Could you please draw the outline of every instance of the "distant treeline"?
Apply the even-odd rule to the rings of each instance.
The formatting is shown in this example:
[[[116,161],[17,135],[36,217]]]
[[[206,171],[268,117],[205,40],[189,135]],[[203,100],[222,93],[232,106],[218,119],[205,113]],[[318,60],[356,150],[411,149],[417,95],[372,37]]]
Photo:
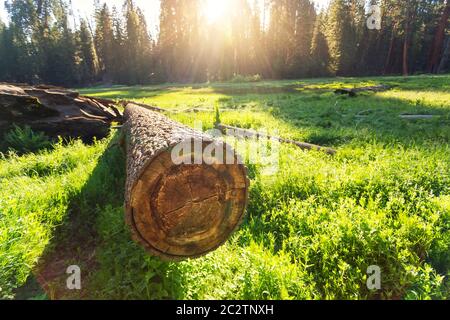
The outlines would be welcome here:
[[[0,23],[0,81],[46,83],[69,86],[80,86],[98,83],[141,84],[165,82],[197,82],[229,80],[237,76],[257,75],[271,79],[312,77],[333,75],[350,76],[392,74],[435,73],[449,71],[450,41],[449,27],[450,0],[383,0],[375,1],[353,0],[333,0],[326,10],[318,11],[311,0],[222,0],[230,2],[229,11],[223,18],[213,23],[204,16],[204,0],[161,0],[161,12],[157,36],[152,38],[143,13],[131,0],[125,0],[120,10],[95,1],[93,22],[76,19],[71,13],[70,0],[7,0],[6,6],[9,17],[8,23]],[[369,19],[376,25],[376,10],[367,10],[372,5],[378,5],[381,10],[381,29],[371,29],[366,25]]]

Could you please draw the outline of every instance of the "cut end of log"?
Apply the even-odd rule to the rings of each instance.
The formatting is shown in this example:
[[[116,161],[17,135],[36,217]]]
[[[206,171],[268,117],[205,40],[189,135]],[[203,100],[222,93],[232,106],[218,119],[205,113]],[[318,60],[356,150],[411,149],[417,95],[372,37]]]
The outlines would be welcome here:
[[[141,176],[132,191],[130,211],[131,224],[139,241],[152,253],[171,260],[198,257],[216,249],[225,242],[242,221],[246,203],[248,186],[245,168],[241,165],[207,164],[187,164],[175,165],[172,160],[170,151],[164,151],[153,159]]]
[[[237,155],[224,144],[220,144],[225,154],[225,159],[234,159],[233,164],[223,164],[223,160],[214,153],[205,160],[206,149],[211,147],[212,141],[202,139],[198,136],[174,142],[150,156],[135,179],[129,178],[132,183],[127,197],[126,210],[127,221],[131,228],[134,239],[152,254],[171,261],[200,257],[220,247],[240,225],[243,219],[247,202],[249,183],[245,166],[240,163]],[[177,155],[177,161],[173,159],[173,149],[180,145],[192,144],[192,148],[187,148]],[[140,114],[144,113],[162,120],[161,116],[139,108]],[[204,160],[199,164],[191,164],[198,156]],[[134,150],[132,143],[129,151]],[[129,112],[132,119],[134,114]]]

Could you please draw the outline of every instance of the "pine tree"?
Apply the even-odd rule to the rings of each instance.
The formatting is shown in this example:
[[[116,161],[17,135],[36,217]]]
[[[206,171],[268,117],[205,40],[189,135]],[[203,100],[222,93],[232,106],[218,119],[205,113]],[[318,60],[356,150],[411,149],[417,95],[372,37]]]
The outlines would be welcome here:
[[[311,65],[312,61],[310,53],[315,24],[317,18],[314,4],[308,0],[297,0],[296,10],[295,27],[295,59],[294,63],[291,67],[295,70],[292,71],[292,76],[297,78],[309,76],[311,73]]]
[[[229,59],[226,64],[230,69],[225,72],[227,74],[244,75],[249,73],[248,67],[249,65],[249,35],[251,10],[247,0],[234,0],[231,4],[230,20],[231,36],[231,49],[233,53],[230,57],[224,57]]]
[[[427,68],[428,72],[432,73],[436,73],[438,72],[441,59],[444,47],[446,29],[448,28],[448,23],[450,16],[450,0],[446,0],[442,6],[442,14],[439,16],[437,25],[430,51]]]
[[[324,20],[326,19],[324,14],[321,14],[317,17],[314,29],[311,47],[311,74],[315,76],[324,76],[329,75],[329,64],[330,58],[328,44],[324,32]]]
[[[177,77],[173,65],[175,59],[175,55],[177,36],[177,23],[175,17],[177,13],[176,8],[177,0],[161,0],[160,5],[160,21],[159,46],[159,56],[162,66],[163,77],[169,81],[175,81]]]
[[[159,58],[163,67],[166,78],[169,82],[177,81],[186,82],[202,75],[202,65],[199,61],[198,45],[200,45],[200,33],[198,27],[198,13],[200,9],[199,0],[161,0],[161,6],[159,44]]]
[[[7,74],[8,72],[7,67],[5,63],[7,46],[8,46],[7,37],[7,30],[6,26],[0,18],[0,81],[5,81],[7,78]]]
[[[86,20],[82,19],[80,22],[80,27],[78,33],[78,43],[77,45],[79,49],[79,67],[78,65],[79,71],[80,83],[87,84],[95,82],[97,79],[99,71],[99,64],[97,55],[91,33],[88,26]]]
[[[415,20],[417,16],[417,12],[419,5],[418,0],[409,0],[404,6],[404,17],[405,17],[403,22],[404,26],[403,45],[403,67],[402,65],[403,75],[405,76],[409,75],[411,66],[410,65],[410,55],[411,49],[412,35],[414,32],[415,24],[416,24]]]
[[[6,58],[8,62],[8,74],[12,80],[20,82],[33,82],[36,80],[39,64],[36,49],[30,40],[34,32],[37,28],[37,18],[35,5],[32,0],[23,0],[17,1],[9,0],[5,2],[5,7],[9,15],[10,23],[7,34],[7,46],[8,50],[5,50]]]
[[[354,69],[354,60],[356,53],[355,49],[357,44],[354,27],[352,23],[351,8],[349,0],[332,0],[327,17],[327,37],[330,54],[330,65],[332,72],[338,75],[350,75]]]
[[[41,73],[41,77],[45,82],[68,86],[77,82],[77,73],[75,57],[77,50],[74,35],[68,25],[69,13],[67,4],[64,0],[53,1],[53,7],[48,7],[49,12],[45,14],[53,15],[53,19],[48,18],[46,22],[48,35],[47,44],[50,48],[46,47],[41,54],[47,62]]]
[[[249,46],[248,50],[249,58],[248,56],[249,62],[248,71],[253,75],[259,74],[260,76],[266,72],[268,66],[266,53],[264,49],[264,38],[263,23],[260,10],[259,4],[259,0],[254,0],[253,5],[253,9],[251,13],[251,18],[249,30],[249,41],[248,39]]]
[[[136,7],[133,1],[127,0],[124,5],[126,21],[126,38],[125,42],[127,67],[127,83],[132,84],[141,84],[151,81],[153,71],[152,42],[148,32],[146,20],[140,8]]]
[[[109,9],[106,3],[102,6],[97,5],[95,17],[96,23],[96,28],[94,41],[100,65],[100,72],[104,81],[112,81],[114,72],[114,50],[113,46],[114,38],[113,28],[111,14]]]

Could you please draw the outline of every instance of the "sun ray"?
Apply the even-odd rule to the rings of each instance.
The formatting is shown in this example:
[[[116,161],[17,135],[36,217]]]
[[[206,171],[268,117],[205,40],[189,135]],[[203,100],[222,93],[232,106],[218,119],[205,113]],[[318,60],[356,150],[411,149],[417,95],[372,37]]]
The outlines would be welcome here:
[[[229,10],[231,1],[223,0],[205,0],[205,2],[203,8],[203,14],[207,22],[210,24],[218,23],[226,17]]]

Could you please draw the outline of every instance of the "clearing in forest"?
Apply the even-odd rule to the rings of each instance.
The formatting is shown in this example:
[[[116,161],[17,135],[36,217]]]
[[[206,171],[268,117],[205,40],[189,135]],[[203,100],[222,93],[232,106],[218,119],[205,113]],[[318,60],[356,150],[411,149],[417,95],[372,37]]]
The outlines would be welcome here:
[[[201,120],[204,131],[214,127],[216,106],[220,108],[220,119],[223,124],[240,128],[275,132],[281,137],[337,149],[336,156],[314,151],[308,152],[289,144],[281,144],[278,170],[268,175],[263,165],[248,164],[250,179],[250,200],[244,224],[224,246],[203,258],[176,263],[163,262],[150,256],[132,241],[124,220],[125,155],[117,145],[117,128],[112,131],[110,138],[86,145],[79,141],[55,144],[35,153],[20,155],[20,144],[14,139],[4,139],[0,166],[0,298],[52,298],[151,299],[328,299],[402,298],[407,299],[450,299],[450,76],[419,76],[407,78],[336,78],[301,81],[262,81],[257,83],[88,88],[81,93],[101,98],[134,100],[166,109],[168,117],[190,126]],[[82,291],[66,290],[66,267],[79,264],[82,272]],[[366,284],[368,266],[379,266],[382,273],[382,290],[369,291]],[[361,92],[355,97],[334,94],[336,89],[373,86],[386,85],[392,89],[381,92]],[[17,149],[17,155],[6,150]]]

